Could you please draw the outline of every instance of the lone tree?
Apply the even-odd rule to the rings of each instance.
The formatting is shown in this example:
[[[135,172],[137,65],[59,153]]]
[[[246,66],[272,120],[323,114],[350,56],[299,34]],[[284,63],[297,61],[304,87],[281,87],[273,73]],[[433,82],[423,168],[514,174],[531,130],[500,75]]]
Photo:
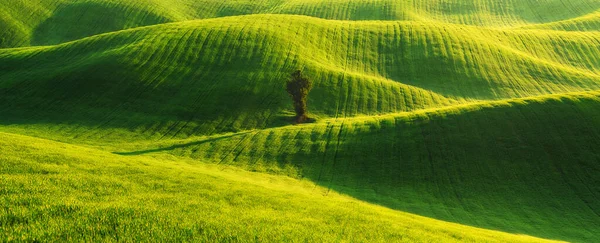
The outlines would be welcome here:
[[[294,71],[291,76],[291,79],[287,81],[287,85],[286,89],[292,99],[296,115],[296,123],[304,123],[308,119],[307,112],[307,97],[309,92],[312,88],[312,83],[310,80],[303,76],[300,70]]]

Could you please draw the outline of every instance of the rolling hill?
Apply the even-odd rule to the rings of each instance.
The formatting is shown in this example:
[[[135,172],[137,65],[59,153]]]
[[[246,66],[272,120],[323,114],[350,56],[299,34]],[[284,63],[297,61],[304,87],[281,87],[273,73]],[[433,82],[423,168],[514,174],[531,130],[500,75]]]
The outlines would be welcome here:
[[[0,224],[8,239],[106,239],[158,239],[246,241],[252,239],[272,241],[314,239],[381,241],[400,239],[411,241],[542,241],[515,233],[556,240],[591,242],[600,240],[600,49],[600,2],[588,0],[470,1],[311,0],[212,1],[37,0],[0,3],[0,52],[0,134],[3,138],[0,173],[6,206],[0,215]],[[283,86],[289,74],[300,67],[316,84],[309,97],[309,110],[317,123],[291,126],[292,108]],[[65,228],[83,228],[87,225],[100,225],[77,237]],[[222,215],[232,211],[244,212],[242,219]],[[55,203],[47,197],[51,192],[61,196]],[[159,219],[147,231],[141,225]],[[150,204],[137,207],[127,206],[149,200]],[[132,197],[119,196],[131,191]]]
[[[442,241],[447,242],[481,241],[492,242],[552,242],[537,238],[474,228],[395,211],[334,193],[328,193],[326,189],[308,182],[302,182],[285,177],[246,172],[232,167],[220,167],[188,164],[196,162],[179,158],[149,157],[124,158],[107,152],[61,143],[0,132],[2,157],[0,161],[2,202],[0,237],[8,241],[117,241],[121,240],[152,241],[308,241],[337,242],[341,241],[382,242],[392,239],[416,242]]]
[[[536,26],[533,28],[578,31],[598,30],[600,19],[598,14],[599,2],[591,0],[566,1],[562,0],[530,0],[526,1],[506,0],[495,2],[480,0],[466,2],[458,0],[415,0],[400,2],[392,0],[337,0],[331,1],[309,0],[263,0],[259,1],[247,0],[222,1],[206,0],[134,0],[130,1],[114,0],[34,0],[25,2],[21,1],[10,1],[0,6],[0,23],[7,27],[0,31],[0,47],[12,47],[55,44],[78,39],[92,35],[135,27],[198,19],[206,19],[230,16],[240,16],[252,14],[269,14],[302,15],[333,20],[408,20],[441,24],[454,24],[500,28],[518,28]]]

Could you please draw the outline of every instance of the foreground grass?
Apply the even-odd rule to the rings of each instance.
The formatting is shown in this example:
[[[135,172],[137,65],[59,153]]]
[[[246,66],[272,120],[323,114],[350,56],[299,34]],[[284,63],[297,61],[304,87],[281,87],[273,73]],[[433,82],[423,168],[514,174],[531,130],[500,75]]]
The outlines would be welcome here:
[[[474,226],[543,237],[577,241],[596,242],[600,234],[600,205],[596,199],[600,196],[600,116],[600,92],[586,92],[566,95],[558,95],[484,103],[383,116],[376,116],[326,120],[320,123],[250,131],[242,133],[159,142],[145,142],[119,145],[115,148],[120,154],[128,156],[166,153],[216,163],[233,165],[250,170],[282,174],[309,179],[320,185],[359,199],[426,216]]]
[[[520,236],[463,226],[390,210],[358,201],[326,190],[309,182],[296,180],[285,177],[246,172],[229,167],[198,165],[189,165],[185,160],[166,157],[159,159],[151,157],[123,157],[100,151],[18,135],[0,133],[0,217],[1,237],[6,240],[29,241],[37,240],[50,241],[159,241],[163,240],[176,241],[200,240],[205,241],[329,241],[333,242],[348,241],[388,242],[393,241],[430,242],[542,242],[543,240],[525,236]]]
[[[600,122],[600,92],[584,92],[565,95],[556,95],[473,104],[380,116],[370,116],[322,120],[313,124],[246,131],[242,132],[171,140],[146,140],[132,143],[60,136],[53,124],[18,124],[0,127],[0,130],[61,140],[73,144],[87,144],[106,152],[89,153],[89,160],[112,158],[122,162],[153,160],[145,156],[186,162],[205,168],[205,162],[312,181],[317,194],[344,194],[360,200],[419,215],[483,228],[547,238],[583,242],[594,242],[598,240],[600,221],[597,213],[600,207],[595,199],[600,195],[599,160]],[[139,135],[134,131],[120,130],[122,141]],[[80,155],[81,147],[68,146],[62,153]],[[91,129],[98,137],[116,132],[110,129]],[[263,179],[261,174],[247,174],[249,178],[256,175]],[[43,157],[32,161],[45,161]],[[290,187],[291,192],[299,187]]]

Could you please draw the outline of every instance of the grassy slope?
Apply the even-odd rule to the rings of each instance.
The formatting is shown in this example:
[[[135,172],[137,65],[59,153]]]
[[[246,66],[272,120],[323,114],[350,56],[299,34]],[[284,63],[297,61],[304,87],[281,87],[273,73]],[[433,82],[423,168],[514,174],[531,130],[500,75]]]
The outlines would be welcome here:
[[[111,145],[102,148],[127,157],[149,154],[168,154],[221,164],[233,165],[247,170],[280,174],[307,179],[331,190],[407,212],[470,225],[549,238],[592,242],[598,239],[600,205],[596,202],[600,195],[600,150],[600,115],[600,93],[596,92],[581,93],[475,104],[380,116],[324,120],[318,123],[294,127],[285,127],[179,140],[149,141]],[[18,126],[12,132],[27,133]],[[40,131],[39,124],[29,129]]]
[[[319,18],[341,20],[411,20],[493,27],[510,27],[546,24],[548,28],[566,30],[598,30],[598,20],[597,11],[600,6],[600,2],[589,0],[566,1],[562,0],[537,0],[533,1],[505,0],[491,4],[487,1],[481,0],[467,2],[459,0],[415,0],[399,2],[394,0],[338,0],[332,1],[310,0],[265,0],[261,1],[247,0],[224,1],[204,0],[135,0],[131,1],[113,0],[33,0],[31,1],[11,1],[0,5],[0,23],[9,28],[0,29],[0,47],[11,47],[54,44],[77,39],[96,34],[134,27],[187,20],[254,14],[265,14],[270,13],[314,16]]]
[[[231,168],[188,164],[180,159],[174,160],[164,157],[125,158],[105,152],[23,136],[0,133],[0,193],[0,219],[2,230],[0,237],[6,240],[30,241],[34,240],[55,241],[112,241],[117,240],[174,241],[318,241],[387,242],[391,238],[414,242],[442,241],[447,242],[482,241],[493,242],[546,242],[540,239],[474,228],[438,221],[367,204],[345,196],[334,194],[323,197],[324,188],[283,177],[245,172]]]
[[[574,31],[580,31],[585,30],[592,31],[596,31],[600,30],[600,10],[592,13],[582,16],[570,19],[548,23],[530,25],[522,27],[528,29],[549,29],[553,30]]]
[[[441,25],[412,22],[368,22],[334,21],[298,16],[270,15],[253,15],[176,23],[106,34],[55,46],[0,50],[0,91],[4,92],[0,109],[10,116],[2,122],[15,123],[30,121],[137,130],[142,137],[165,138],[218,133],[276,126],[284,123],[289,111],[289,100],[283,91],[283,80],[297,66],[303,67],[317,84],[309,100],[313,114],[323,118],[381,114],[422,109],[482,100],[491,100],[600,89],[600,50],[594,48],[600,33],[561,32],[530,30],[492,30],[452,25]]]
[[[596,202],[600,195],[600,143],[600,93],[594,92],[560,96],[487,103],[423,112],[384,116],[331,120],[322,123],[290,128],[284,127],[223,136],[172,141],[156,144],[140,143],[118,146],[119,154],[130,156],[151,153],[169,153],[218,163],[235,165],[250,170],[284,174],[306,178],[332,190],[400,210],[466,224],[551,238],[594,242],[600,234],[600,205]]]
[[[11,47],[54,44],[126,28],[169,22],[177,22],[105,34],[54,46],[0,49],[0,130],[54,139],[70,143],[92,145],[105,151],[119,151],[121,156],[95,151],[90,154],[119,161],[137,161],[146,159],[133,157],[148,153],[171,153],[174,160],[186,161],[190,158],[238,166],[246,169],[306,178],[325,188],[396,209],[465,224],[542,237],[578,241],[597,241],[600,234],[598,161],[598,92],[506,101],[497,100],[600,89],[597,11],[600,4],[593,1],[503,1],[492,6],[484,1],[414,1],[404,4],[388,1],[165,1],[142,5],[140,1],[39,1],[30,4],[17,2],[0,5],[0,22],[10,27],[0,31],[0,47]],[[322,121],[308,126],[287,127],[290,109],[282,83],[288,73],[300,65],[318,83],[310,98],[311,111]],[[180,21],[251,13],[303,14],[320,18],[285,15],[254,15],[179,22]],[[30,159],[31,170],[45,155]],[[240,194],[252,194],[256,188],[244,188]],[[408,21],[340,21],[342,20],[412,20]],[[84,148],[71,147],[76,158]],[[92,211],[84,209],[90,220],[95,220]],[[38,180],[37,176],[27,175],[22,180]],[[327,203],[313,195],[314,203]],[[46,232],[37,231],[24,234],[32,236]],[[32,225],[49,219],[34,219]],[[98,161],[87,155],[85,161]],[[273,235],[256,233],[269,239]],[[151,166],[154,172],[163,167]]]

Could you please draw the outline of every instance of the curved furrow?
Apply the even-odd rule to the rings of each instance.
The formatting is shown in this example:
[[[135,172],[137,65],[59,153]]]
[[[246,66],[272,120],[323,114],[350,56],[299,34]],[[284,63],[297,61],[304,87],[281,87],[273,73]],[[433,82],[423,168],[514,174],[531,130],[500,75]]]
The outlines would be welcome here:
[[[327,120],[314,124],[257,130],[240,136],[234,134],[166,141],[158,144],[146,143],[120,144],[118,150],[121,155],[165,153],[238,166],[247,170],[268,172],[306,178],[332,190],[392,208],[464,224],[548,238],[578,241],[596,241],[600,231],[599,200],[600,162],[600,91],[491,102],[383,116],[374,116]],[[224,155],[215,151],[231,150]]]
[[[257,14],[278,14],[303,15],[332,20],[409,20],[441,24],[454,24],[498,28],[546,28],[573,31],[597,31],[595,16],[600,8],[600,2],[587,0],[568,1],[564,0],[526,1],[509,0],[501,1],[488,1],[482,0],[466,2],[459,0],[418,0],[400,3],[393,0],[345,0],[327,1],[303,0],[225,1],[205,0],[201,1],[193,0],[136,0],[132,1],[112,0],[92,0],[83,2],[71,0],[37,0],[33,1],[10,1],[0,5],[0,23],[7,27],[0,30],[0,48],[62,43],[97,34],[137,27],[180,21]]]
[[[315,88],[310,96],[311,112],[318,117],[339,117],[380,114],[408,111],[482,100],[490,100],[599,89],[600,83],[594,34],[563,33],[543,34],[538,31],[484,31],[452,25],[441,26],[411,22],[380,22],[326,21],[310,17],[275,15],[254,15],[159,25],[101,35],[56,46],[0,50],[0,87],[3,93],[3,109],[12,121],[37,119],[41,123],[84,123],[94,127],[140,130],[140,136],[163,138],[217,133],[275,126],[284,122],[289,113],[287,97],[282,87],[288,72],[301,67],[315,81]],[[88,136],[84,134],[70,134],[76,137]]]

